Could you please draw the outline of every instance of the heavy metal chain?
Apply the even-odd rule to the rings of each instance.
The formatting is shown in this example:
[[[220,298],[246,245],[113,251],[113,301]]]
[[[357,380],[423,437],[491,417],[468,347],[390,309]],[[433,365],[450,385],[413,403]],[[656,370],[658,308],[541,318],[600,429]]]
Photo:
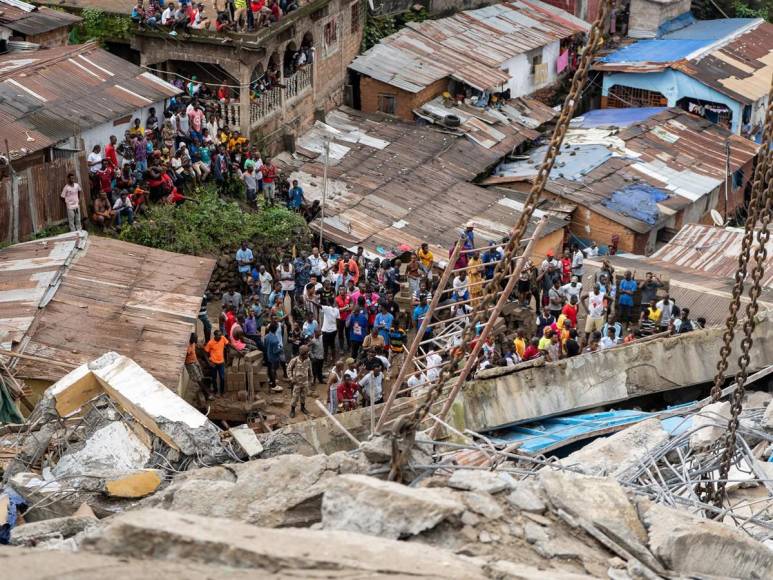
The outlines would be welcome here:
[[[738,359],[739,369],[735,376],[736,387],[731,399],[731,416],[723,442],[724,448],[720,463],[719,477],[715,485],[710,488],[711,499],[716,507],[722,507],[726,482],[735,451],[736,433],[742,408],[750,358],[749,352],[753,344],[753,334],[756,324],[756,318],[759,308],[758,299],[762,291],[762,280],[765,270],[765,262],[767,258],[767,244],[770,238],[769,226],[773,212],[773,163],[771,163],[771,152],[768,144],[763,144],[764,149],[760,153],[767,161],[763,182],[765,184],[760,202],[764,202],[760,218],[761,222],[757,235],[757,246],[754,253],[755,266],[752,271],[752,278],[749,296],[750,300],[746,307],[743,329],[744,337],[741,342],[741,353]],[[769,109],[773,109],[773,100]]]
[[[424,401],[409,415],[400,416],[392,430],[392,462],[389,479],[395,481],[400,480],[404,456],[415,437],[415,432],[426,417],[442,391],[446,381],[457,369],[460,362],[468,351],[470,342],[477,326],[483,320],[502,285],[502,278],[513,270],[515,256],[552,169],[586,81],[591,63],[597,51],[604,43],[604,38],[613,0],[606,0],[602,3],[599,16],[593,24],[578,67],[573,76],[571,86],[553,133],[545,156],[517,222],[513,228],[502,260],[496,264],[493,278],[486,284],[484,297],[476,307],[472,320],[465,328],[460,347],[452,352],[451,363],[434,384],[429,388]]]
[[[751,199],[750,199],[741,250],[738,257],[738,263],[729,311],[723,336],[723,344],[720,350],[720,359],[716,365],[717,370],[711,392],[712,401],[716,403],[720,398],[725,379],[725,374],[729,365],[729,357],[732,351],[732,343],[734,339],[741,299],[744,291],[744,284],[747,272],[754,232],[754,228],[758,220],[760,203],[762,203],[762,193],[765,187],[765,176],[768,170],[769,156],[764,153],[769,150],[773,135],[773,83],[770,90],[761,149],[753,180]]]

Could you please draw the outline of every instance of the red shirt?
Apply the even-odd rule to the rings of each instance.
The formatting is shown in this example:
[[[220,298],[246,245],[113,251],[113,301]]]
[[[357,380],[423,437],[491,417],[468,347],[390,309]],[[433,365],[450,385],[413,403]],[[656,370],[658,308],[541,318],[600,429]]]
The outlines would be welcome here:
[[[105,157],[111,164],[114,168],[118,168],[118,160],[116,150],[114,146],[110,143],[108,143],[105,148]]]
[[[338,265],[338,272],[342,274],[344,271],[346,265],[348,265],[350,274],[352,275],[352,279],[355,284],[357,284],[359,279],[360,272],[359,271],[359,267],[356,261],[352,257],[347,264],[344,263],[343,259],[339,260]]]
[[[101,186],[101,191],[109,193],[112,191],[112,181],[114,173],[113,168],[109,166],[103,170],[98,172]]]
[[[571,279],[571,265],[572,261],[568,257],[564,257],[561,259],[562,271],[562,283],[565,284],[569,283]]]
[[[231,312],[226,312],[225,317],[225,321],[224,325],[225,335],[230,336],[232,328],[237,320],[235,315]]]
[[[352,401],[356,393],[360,386],[356,383],[351,383],[348,387],[345,382],[341,382],[336,388],[337,392],[337,398],[339,403],[342,403],[346,400]]]
[[[262,174],[264,183],[272,183],[276,177],[277,173],[276,167],[272,164],[268,165],[263,165],[261,169]]]
[[[348,317],[350,313],[349,309],[343,310],[351,304],[351,299],[349,295],[337,295],[335,298],[336,305],[339,310],[339,319],[345,321]]]
[[[538,357],[540,353],[539,349],[533,345],[529,344],[525,349],[523,359],[526,360],[530,360]]]
[[[578,310],[576,306],[574,307],[570,304],[565,304],[562,309],[562,313],[571,321],[573,328],[576,328],[577,324],[577,312]]]

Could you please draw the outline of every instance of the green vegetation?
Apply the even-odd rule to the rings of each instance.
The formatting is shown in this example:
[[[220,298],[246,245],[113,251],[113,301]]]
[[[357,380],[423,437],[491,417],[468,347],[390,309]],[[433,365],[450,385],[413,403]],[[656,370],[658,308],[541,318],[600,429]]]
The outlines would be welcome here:
[[[175,252],[198,255],[219,253],[222,249],[236,246],[242,239],[248,239],[264,253],[277,255],[294,244],[302,243],[309,238],[309,231],[304,219],[300,215],[278,205],[256,212],[244,212],[237,202],[221,199],[213,187],[207,187],[194,196],[199,203],[187,202],[179,207],[159,204],[151,207],[146,217],[139,218],[133,227],[125,227],[119,236],[121,240]]]
[[[696,0],[692,5],[692,13],[699,19],[717,19],[724,18],[725,16],[733,18],[762,18],[770,21],[773,20],[773,0]]]
[[[124,16],[118,15],[108,14],[97,8],[85,8],[81,13],[83,20],[81,24],[73,28],[70,34],[69,41],[72,45],[94,40],[102,42],[107,40],[128,39],[133,26],[133,23],[128,15]]]
[[[426,8],[422,7],[418,10],[409,10],[403,13],[392,16],[368,16],[363,32],[362,51],[365,51],[377,44],[382,39],[396,32],[402,28],[409,22],[420,22],[426,20],[429,16]]]

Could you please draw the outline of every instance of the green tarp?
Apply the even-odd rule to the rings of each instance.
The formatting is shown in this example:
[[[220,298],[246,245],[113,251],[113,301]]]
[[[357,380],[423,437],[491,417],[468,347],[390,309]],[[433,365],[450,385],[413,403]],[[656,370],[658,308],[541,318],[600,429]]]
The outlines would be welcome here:
[[[0,424],[14,423],[15,424],[23,423],[25,421],[19,412],[12,398],[9,390],[1,376],[0,379]]]

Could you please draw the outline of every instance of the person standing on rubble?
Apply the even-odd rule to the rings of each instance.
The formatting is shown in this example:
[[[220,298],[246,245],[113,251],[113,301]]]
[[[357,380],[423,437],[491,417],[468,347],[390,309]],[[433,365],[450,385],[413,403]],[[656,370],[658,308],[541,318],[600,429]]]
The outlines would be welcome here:
[[[203,381],[203,373],[197,357],[197,337],[196,333],[191,333],[189,340],[189,344],[186,351],[186,356],[184,365],[191,381],[199,390],[201,390],[208,400],[212,399],[212,394],[204,390]]]
[[[296,414],[296,407],[300,401],[300,411],[307,415],[309,415],[305,405],[306,396],[314,381],[309,353],[309,347],[304,345],[300,349],[299,355],[290,360],[287,368],[288,374],[292,387],[292,396],[290,414],[290,418],[294,418]]]
[[[211,374],[212,388],[222,395],[225,393],[226,386],[225,371],[225,349],[229,342],[222,334],[219,329],[214,331],[214,337],[203,347],[209,358],[209,361],[212,367]],[[219,387],[218,384],[218,377],[219,379]]]

